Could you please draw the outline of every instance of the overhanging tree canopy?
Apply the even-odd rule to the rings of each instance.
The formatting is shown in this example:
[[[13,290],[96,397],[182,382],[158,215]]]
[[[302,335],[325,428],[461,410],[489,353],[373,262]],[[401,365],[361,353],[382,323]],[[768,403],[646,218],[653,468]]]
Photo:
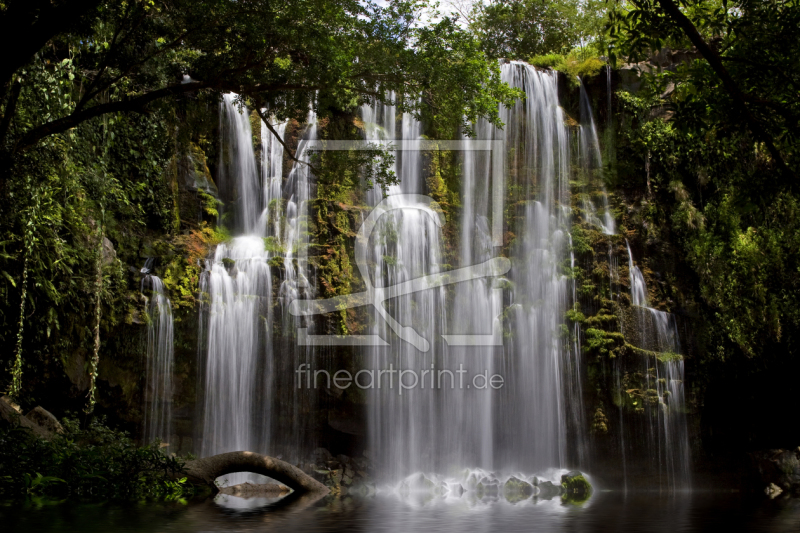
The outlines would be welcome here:
[[[135,0],[123,2],[92,0],[35,1],[10,0],[0,10],[0,28],[27,28],[29,34],[18,43],[8,43],[7,50],[13,50],[0,73],[0,92],[3,114],[0,123],[0,143],[6,172],[17,156],[51,136],[63,133],[88,120],[111,113],[147,111],[156,102],[199,91],[239,93],[244,100],[281,118],[300,116],[311,105],[318,90],[341,103],[361,103],[370,96],[385,100],[391,90],[399,96],[400,109],[417,113],[432,113],[440,124],[467,129],[479,115],[498,123],[497,104],[517,94],[500,82],[498,68],[486,61],[475,39],[447,18],[433,25],[419,25],[420,2],[392,2],[387,8],[356,0],[292,0],[277,2],[266,0]],[[16,32],[2,32],[6,41]]]

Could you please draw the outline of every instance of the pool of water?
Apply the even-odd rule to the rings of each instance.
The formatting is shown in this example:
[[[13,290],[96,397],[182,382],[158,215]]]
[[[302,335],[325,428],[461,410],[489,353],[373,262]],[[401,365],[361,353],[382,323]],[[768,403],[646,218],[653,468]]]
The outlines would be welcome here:
[[[0,509],[0,523],[4,532],[244,532],[248,531],[359,532],[411,532],[446,531],[461,532],[560,531],[589,532],[612,531],[618,532],[737,531],[800,532],[800,499],[746,496],[735,493],[696,492],[665,496],[654,493],[627,493],[607,491],[596,493],[586,502],[580,505],[566,503],[557,498],[552,500],[528,499],[512,504],[505,500],[476,500],[465,495],[460,498],[398,496],[394,494],[378,494],[371,497],[329,496],[317,500],[301,497],[278,501],[265,498],[244,499],[220,495],[215,498],[185,503],[95,504],[55,503],[44,505],[32,502],[3,505]]]

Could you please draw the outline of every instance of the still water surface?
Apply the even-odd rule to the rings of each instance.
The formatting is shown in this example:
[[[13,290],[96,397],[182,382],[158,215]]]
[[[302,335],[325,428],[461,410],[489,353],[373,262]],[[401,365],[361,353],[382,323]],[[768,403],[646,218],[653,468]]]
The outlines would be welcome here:
[[[379,494],[373,497],[326,497],[317,501],[298,498],[291,502],[262,499],[247,500],[226,496],[183,504],[58,504],[43,506],[12,504],[0,506],[0,523],[4,532],[247,532],[251,531],[354,532],[511,532],[515,531],[626,532],[729,531],[800,532],[800,499],[779,498],[775,500],[727,493],[697,492],[667,496],[646,493],[598,492],[582,505],[565,504],[558,499],[544,500],[529,499],[512,504],[504,500],[489,501],[466,498],[402,498],[389,494]]]

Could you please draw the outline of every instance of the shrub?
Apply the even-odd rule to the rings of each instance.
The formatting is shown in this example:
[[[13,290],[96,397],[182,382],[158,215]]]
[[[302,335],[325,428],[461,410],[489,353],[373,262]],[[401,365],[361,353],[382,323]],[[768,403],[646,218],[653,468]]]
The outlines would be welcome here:
[[[177,499],[193,492],[194,488],[186,483],[186,478],[178,479],[185,463],[180,458],[162,453],[157,442],[144,446],[137,446],[126,433],[110,429],[103,424],[103,420],[93,420],[86,429],[80,429],[77,420],[63,419],[64,432],[48,441],[33,437],[26,428],[5,428],[0,431],[0,495],[9,498],[39,495],[88,499],[142,499],[146,498]]]

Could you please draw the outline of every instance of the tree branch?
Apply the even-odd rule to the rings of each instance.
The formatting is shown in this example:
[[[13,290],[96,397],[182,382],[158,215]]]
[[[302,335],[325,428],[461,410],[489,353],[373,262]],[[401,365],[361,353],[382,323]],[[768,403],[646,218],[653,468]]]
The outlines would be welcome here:
[[[290,158],[297,163],[306,164],[314,173],[319,174],[319,173],[309,162],[300,160],[294,154],[285,143],[279,134],[273,127],[267,119],[260,107],[256,107],[256,112],[269,131],[270,131],[282,146]]]
[[[672,0],[657,0],[661,7],[678,25],[684,32],[721,80],[725,88],[744,117],[751,131],[756,139],[764,143],[782,173],[793,182],[796,177],[786,164],[780,152],[774,143],[773,139],[747,107],[744,95],[725,67],[719,54],[707,44],[694,25],[680,10]]]
[[[211,87],[211,84],[203,82],[192,82],[173,85],[141,95],[135,98],[102,104],[75,112],[65,117],[44,124],[31,130],[18,141],[13,151],[19,153],[29,148],[45,137],[64,132],[92,118],[110,113],[131,111],[136,112],[144,112],[144,107],[155,100]]]

